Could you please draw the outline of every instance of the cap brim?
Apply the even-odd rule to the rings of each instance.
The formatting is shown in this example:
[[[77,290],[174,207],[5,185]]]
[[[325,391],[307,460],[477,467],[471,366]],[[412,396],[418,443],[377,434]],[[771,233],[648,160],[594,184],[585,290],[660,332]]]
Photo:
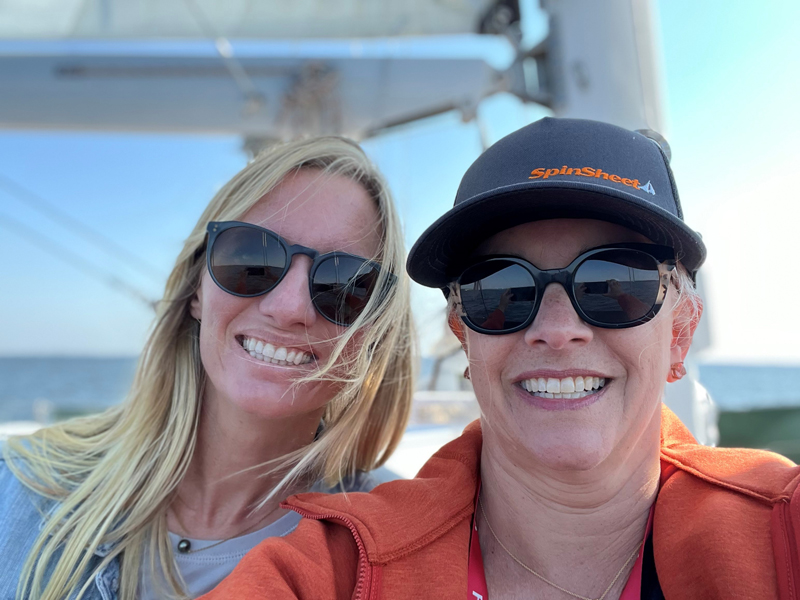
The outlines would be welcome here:
[[[406,269],[413,280],[427,287],[443,287],[458,277],[477,246],[496,233],[527,222],[559,218],[585,218],[602,220],[618,224],[643,234],[655,243],[673,247],[677,257],[691,273],[696,271],[705,260],[706,250],[699,234],[687,226],[680,218],[653,204],[644,205],[641,199],[625,192],[594,184],[562,181],[551,185],[543,182],[533,187],[529,182],[511,186],[474,197],[457,205],[429,227],[411,248]]]

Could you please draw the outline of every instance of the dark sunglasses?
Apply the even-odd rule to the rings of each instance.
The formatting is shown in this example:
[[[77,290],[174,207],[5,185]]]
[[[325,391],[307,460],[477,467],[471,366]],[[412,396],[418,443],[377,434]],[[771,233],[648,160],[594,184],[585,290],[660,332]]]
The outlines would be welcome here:
[[[309,256],[313,261],[309,274],[309,289],[312,302],[317,311],[329,321],[342,326],[351,326],[364,310],[377,287],[381,265],[362,257],[342,252],[320,253],[316,250],[300,245],[292,245],[274,232],[253,224],[235,221],[208,222],[207,267],[213,280],[221,289],[235,296],[253,297],[265,294],[277,286],[289,270],[293,257],[299,254]],[[381,294],[386,294],[397,279],[389,272]]]
[[[538,312],[544,291],[550,283],[557,283],[563,286],[577,314],[587,323],[597,327],[614,329],[633,327],[647,322],[657,314],[665,299],[671,271],[675,268],[674,249],[665,246],[634,243],[621,243],[592,249],[580,255],[565,269],[541,270],[522,258],[511,256],[491,256],[483,257],[465,269],[455,283],[460,303],[460,314],[465,324],[476,332],[493,335],[516,332],[530,325]]]

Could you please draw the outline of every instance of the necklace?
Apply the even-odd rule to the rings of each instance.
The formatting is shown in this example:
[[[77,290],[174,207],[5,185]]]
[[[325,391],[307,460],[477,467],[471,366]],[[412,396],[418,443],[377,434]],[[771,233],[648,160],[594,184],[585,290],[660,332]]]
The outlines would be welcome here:
[[[549,585],[573,597],[583,600],[595,600],[569,591],[546,578],[526,565],[511,552],[500,540],[494,531],[486,515],[480,495],[478,501],[485,521],[493,537],[505,552],[517,563],[526,570]],[[603,600],[610,590],[615,585],[619,578],[631,561],[639,555],[639,547],[635,551],[622,566],[612,581],[603,593],[597,600]]]
[[[229,537],[199,549],[195,550],[191,550],[191,541],[184,537],[178,542],[177,547],[178,552],[185,555],[197,553],[210,549],[245,534],[245,533],[259,525],[271,515],[281,508],[278,506],[265,515],[255,523]],[[173,512],[175,518],[182,530],[186,530],[174,511]]]

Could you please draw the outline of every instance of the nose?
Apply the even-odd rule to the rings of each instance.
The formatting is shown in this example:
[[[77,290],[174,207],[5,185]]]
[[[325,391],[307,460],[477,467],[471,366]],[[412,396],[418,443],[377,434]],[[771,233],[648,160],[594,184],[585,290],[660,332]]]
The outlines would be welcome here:
[[[310,298],[308,279],[312,262],[309,257],[302,255],[295,255],[288,271],[278,285],[260,298],[259,309],[262,314],[272,319],[274,326],[289,331],[300,326],[307,328],[312,326],[316,322],[317,315]]]
[[[593,339],[593,329],[581,319],[575,311],[563,286],[557,283],[551,283],[544,291],[541,303],[537,314],[532,323],[525,332],[524,338],[526,343],[533,346],[545,345],[554,350],[562,350],[586,345]]]

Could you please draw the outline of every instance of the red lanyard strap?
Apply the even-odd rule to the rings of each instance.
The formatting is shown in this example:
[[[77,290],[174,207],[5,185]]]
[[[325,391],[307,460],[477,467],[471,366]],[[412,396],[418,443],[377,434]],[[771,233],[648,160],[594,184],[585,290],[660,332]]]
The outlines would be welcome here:
[[[471,530],[468,563],[468,587],[467,596],[468,600],[488,600],[488,590],[485,575],[484,568],[477,527],[478,502],[481,486],[481,482],[479,477],[478,482]]]

